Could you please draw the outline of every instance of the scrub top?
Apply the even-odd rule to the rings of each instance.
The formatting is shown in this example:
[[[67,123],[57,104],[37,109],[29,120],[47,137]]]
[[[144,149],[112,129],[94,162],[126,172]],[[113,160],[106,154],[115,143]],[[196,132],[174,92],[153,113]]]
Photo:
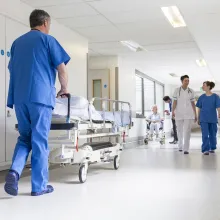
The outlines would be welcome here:
[[[172,112],[172,99],[170,99],[169,106],[170,112]]]
[[[195,100],[195,95],[193,90],[189,88],[188,87],[185,91],[182,87],[178,87],[180,88],[175,89],[173,97],[174,98],[172,99],[177,101],[177,105],[175,111],[175,120],[194,120],[195,118],[195,114],[192,107],[192,102],[196,101]]]
[[[37,30],[32,30],[17,39],[16,39],[12,45],[11,50],[11,58],[8,66],[10,74],[10,79],[8,95],[7,106],[13,109],[13,105],[21,104],[26,103],[37,103],[46,105],[53,108],[55,104],[56,92],[55,86],[57,67],[63,63],[67,64],[71,58],[69,56],[55,38],[49,35],[43,33]]]
[[[217,123],[218,121],[216,108],[220,108],[220,99],[218,95],[217,94],[213,94],[210,96],[206,96],[208,95],[204,94],[199,97],[199,98],[196,105],[199,109],[200,107],[200,122],[207,123]]]

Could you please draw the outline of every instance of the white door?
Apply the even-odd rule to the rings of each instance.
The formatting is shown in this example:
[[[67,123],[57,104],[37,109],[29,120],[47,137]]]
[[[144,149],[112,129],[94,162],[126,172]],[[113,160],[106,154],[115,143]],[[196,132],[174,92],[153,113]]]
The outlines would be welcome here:
[[[110,78],[110,73],[109,69],[90,69],[88,73],[88,91],[89,99],[91,99],[93,97],[108,98],[109,100],[110,96],[110,83],[109,76]],[[102,102],[96,101],[94,103],[96,110],[102,110],[101,103]],[[109,103],[107,103],[106,106],[106,110],[109,110]]]
[[[10,57],[10,50],[11,46],[15,39],[24,34],[30,29],[26,26],[20,23],[10,19],[6,18],[6,51],[7,49],[6,56],[6,98],[7,98],[9,82],[10,75],[7,66],[8,68],[8,64]],[[12,159],[13,154],[16,142],[18,137],[18,133],[15,129],[15,125],[17,122],[15,111],[7,107],[6,112],[6,161],[11,161]]]
[[[0,95],[0,135],[0,162],[5,162],[5,17],[1,16],[0,17],[0,28],[1,32],[0,37],[0,80],[0,86],[1,90]]]

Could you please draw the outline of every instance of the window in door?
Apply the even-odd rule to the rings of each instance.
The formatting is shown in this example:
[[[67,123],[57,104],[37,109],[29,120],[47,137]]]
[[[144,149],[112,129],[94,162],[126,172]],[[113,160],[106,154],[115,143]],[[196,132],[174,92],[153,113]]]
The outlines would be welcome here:
[[[97,80],[93,80],[93,97],[100,97],[101,99],[102,95],[102,83],[101,79],[95,79]],[[102,109],[102,105],[100,100],[95,100],[94,102],[94,106],[96,110],[101,111]]]

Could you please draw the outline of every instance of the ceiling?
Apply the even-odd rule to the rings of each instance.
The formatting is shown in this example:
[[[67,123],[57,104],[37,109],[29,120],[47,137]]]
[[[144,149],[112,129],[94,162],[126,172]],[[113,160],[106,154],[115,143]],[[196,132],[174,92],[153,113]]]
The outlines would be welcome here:
[[[134,52],[123,46],[118,42],[122,40],[132,40],[138,43],[148,51],[135,55],[142,63],[143,69],[161,74],[167,74],[173,72],[179,75],[184,73],[193,74],[194,80],[213,79],[220,82],[220,27],[219,23],[220,17],[220,0],[121,0],[24,0],[22,1],[36,8],[41,8],[47,11],[56,19],[63,24],[89,39],[89,53],[92,55],[108,55],[133,56]],[[182,28],[173,28],[164,16],[160,8],[163,6],[171,6],[174,5],[178,6],[188,27]],[[208,67],[200,68],[196,65],[195,60],[204,57],[208,64]],[[174,81],[177,79],[167,78]]]

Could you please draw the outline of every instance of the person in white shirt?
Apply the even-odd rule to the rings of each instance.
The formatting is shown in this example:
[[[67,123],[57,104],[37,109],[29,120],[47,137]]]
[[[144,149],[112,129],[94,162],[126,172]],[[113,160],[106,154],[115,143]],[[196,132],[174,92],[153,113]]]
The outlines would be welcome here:
[[[159,112],[158,114],[158,109],[156,105],[152,107],[152,112],[153,112],[148,118],[149,123],[150,121],[150,134],[152,139],[153,135],[154,130],[156,133],[156,137],[157,139],[159,135],[159,131],[161,123],[161,118]]]
[[[182,86],[176,89],[175,90],[173,97],[174,103],[173,101],[172,118],[176,120],[178,135],[179,140],[178,147],[179,145],[179,150],[181,153],[184,149],[184,154],[189,154],[190,141],[192,124],[193,124],[193,121],[197,121],[196,107],[195,104],[195,95],[193,90],[188,87],[189,83],[189,75],[185,75],[181,77]]]

